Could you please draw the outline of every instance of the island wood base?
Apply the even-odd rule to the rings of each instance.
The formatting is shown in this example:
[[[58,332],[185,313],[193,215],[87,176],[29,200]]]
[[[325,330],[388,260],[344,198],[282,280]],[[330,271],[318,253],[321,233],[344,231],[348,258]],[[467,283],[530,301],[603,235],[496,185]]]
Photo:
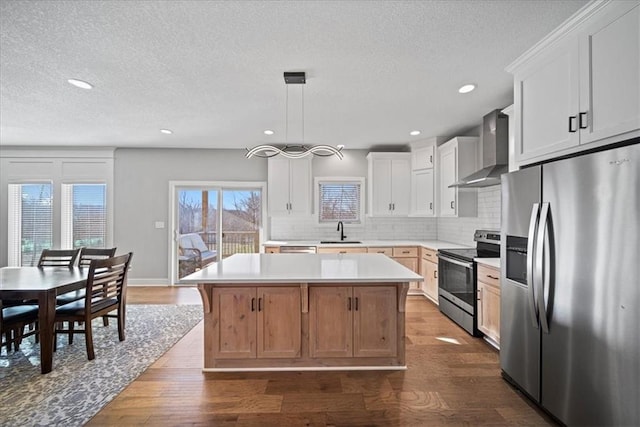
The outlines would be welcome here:
[[[197,285],[203,300],[204,318],[204,371],[363,370],[405,370],[405,306],[409,283],[370,283],[337,283],[205,283]]]

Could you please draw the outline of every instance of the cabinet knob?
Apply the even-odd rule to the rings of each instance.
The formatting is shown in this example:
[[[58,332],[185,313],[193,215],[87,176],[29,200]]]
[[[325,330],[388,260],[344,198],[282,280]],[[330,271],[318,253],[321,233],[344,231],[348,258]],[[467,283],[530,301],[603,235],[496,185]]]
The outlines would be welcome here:
[[[577,116],[569,116],[568,125],[568,131],[571,133],[575,133],[577,130],[575,126],[575,121],[577,118]]]
[[[451,209],[455,209],[454,206],[454,201],[451,201],[450,204]]]

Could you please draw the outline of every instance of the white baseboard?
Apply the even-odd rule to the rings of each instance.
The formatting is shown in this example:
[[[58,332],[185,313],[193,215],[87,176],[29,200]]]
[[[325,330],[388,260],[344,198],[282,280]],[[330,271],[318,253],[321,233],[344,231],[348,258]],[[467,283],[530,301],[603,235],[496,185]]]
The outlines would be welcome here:
[[[407,370],[407,365],[397,366],[388,366],[338,366],[334,367],[322,366],[298,367],[285,367],[243,368],[203,368],[202,372],[278,372],[301,371],[381,371],[392,371]]]
[[[170,284],[169,280],[166,278],[134,279],[130,278],[126,281],[128,286],[169,286]]]

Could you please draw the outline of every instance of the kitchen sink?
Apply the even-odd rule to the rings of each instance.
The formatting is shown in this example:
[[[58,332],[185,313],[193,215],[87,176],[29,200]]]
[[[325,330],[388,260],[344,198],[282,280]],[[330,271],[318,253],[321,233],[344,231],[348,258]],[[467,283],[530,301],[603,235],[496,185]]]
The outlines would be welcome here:
[[[321,244],[360,244],[363,242],[359,241],[320,241]]]

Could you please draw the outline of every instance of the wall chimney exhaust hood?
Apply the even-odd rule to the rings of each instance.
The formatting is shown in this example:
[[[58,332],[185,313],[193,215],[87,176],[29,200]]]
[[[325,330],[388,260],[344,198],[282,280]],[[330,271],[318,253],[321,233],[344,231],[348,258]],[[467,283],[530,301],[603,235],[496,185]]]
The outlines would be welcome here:
[[[508,116],[504,114],[499,110],[495,110],[483,117],[482,141],[483,145],[483,168],[480,170],[456,182],[448,187],[472,188],[499,185],[501,181],[501,175],[508,172]]]

